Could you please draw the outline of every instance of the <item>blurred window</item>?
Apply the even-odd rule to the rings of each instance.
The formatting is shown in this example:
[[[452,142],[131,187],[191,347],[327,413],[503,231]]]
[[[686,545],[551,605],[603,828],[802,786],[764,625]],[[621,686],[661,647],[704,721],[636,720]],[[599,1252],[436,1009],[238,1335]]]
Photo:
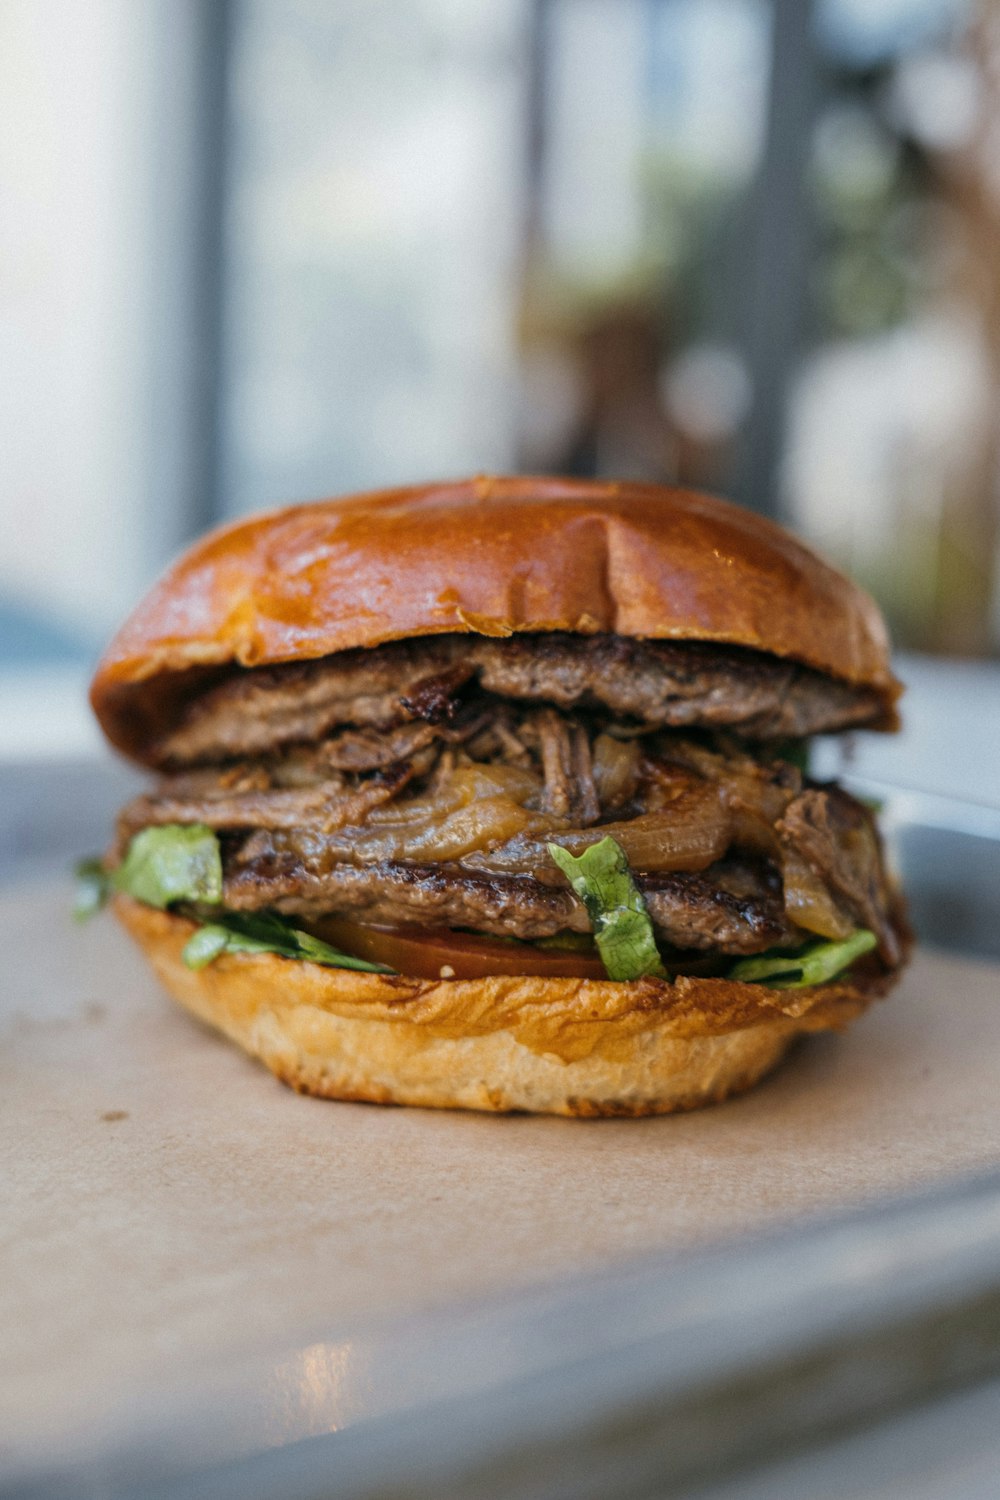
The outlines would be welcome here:
[[[544,0],[535,12],[537,138],[522,314],[522,352],[527,396],[521,428],[521,462],[525,467],[712,483],[724,475],[747,408],[748,378],[740,338],[741,253],[748,194],[761,160],[765,140],[772,16],[764,0]]]
[[[654,478],[711,488],[791,520],[874,588],[904,643],[976,654],[1000,641],[1000,439],[994,416],[1000,397],[1000,12],[984,0],[162,0],[6,0],[0,8],[0,193],[0,407],[4,452],[0,475],[0,667],[87,659],[161,565],[190,536],[218,519],[299,498],[507,466]]]
[[[517,0],[411,0],[332,5],[311,0],[239,0],[233,29],[229,135],[230,169],[226,210],[221,508],[231,514],[291,499],[511,464],[515,355],[511,311],[516,292],[521,236],[526,7]]]

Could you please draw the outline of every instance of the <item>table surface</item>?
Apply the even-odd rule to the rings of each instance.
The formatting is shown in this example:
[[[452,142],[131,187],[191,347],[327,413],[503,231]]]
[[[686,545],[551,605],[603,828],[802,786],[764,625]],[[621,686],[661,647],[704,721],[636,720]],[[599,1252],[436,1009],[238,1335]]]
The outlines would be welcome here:
[[[811,1038],[757,1091],[719,1107],[678,1118],[586,1122],[417,1111],[315,1101],[293,1094],[224,1041],[172,1006],[109,917],[77,929],[68,920],[65,888],[9,889],[0,901],[0,938],[6,966],[0,1008],[3,1274],[0,1281],[0,1426],[13,1450],[25,1452],[105,1411],[128,1391],[175,1387],[199,1372],[263,1352],[302,1349],[338,1328],[371,1327],[405,1314],[617,1264],[647,1251],[687,1248],[1000,1164],[1000,965],[920,952],[899,990],[842,1037]],[[288,1365],[301,1386],[301,1360]]]

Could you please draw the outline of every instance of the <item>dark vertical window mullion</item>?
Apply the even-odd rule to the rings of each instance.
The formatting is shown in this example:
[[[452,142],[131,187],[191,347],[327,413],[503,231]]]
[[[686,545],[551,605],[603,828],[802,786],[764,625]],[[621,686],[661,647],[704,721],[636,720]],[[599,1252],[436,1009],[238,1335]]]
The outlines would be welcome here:
[[[779,465],[786,432],[786,412],[791,376],[806,344],[810,314],[810,260],[814,233],[809,168],[815,124],[825,86],[815,32],[815,0],[773,0],[771,71],[764,156],[753,193],[742,290],[743,345],[752,383],[752,406],[737,465],[734,489],[736,497],[762,514],[778,516],[782,508],[778,489]]]

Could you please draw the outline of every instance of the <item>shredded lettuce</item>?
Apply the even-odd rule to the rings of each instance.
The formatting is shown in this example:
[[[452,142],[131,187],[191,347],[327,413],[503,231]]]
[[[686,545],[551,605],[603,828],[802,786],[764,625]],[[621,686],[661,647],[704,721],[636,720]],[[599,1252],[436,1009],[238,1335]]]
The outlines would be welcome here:
[[[182,957],[189,968],[201,969],[223,953],[271,952],[287,958],[370,972],[393,973],[388,967],[349,956],[296,927],[275,913],[230,913],[221,907],[223,888],[221,853],[217,835],[205,825],[172,824],[144,829],[131,840],[123,862],[111,872],[96,857],[82,861],[76,866],[77,891],[73,914],[81,921],[99,911],[114,890],[161,910],[181,901],[216,908],[210,921],[202,923],[185,946]]]
[[[389,967],[344,954],[328,944],[301,930],[274,913],[243,914],[222,911],[209,922],[202,925],[186,944],[182,954],[184,963],[191,969],[201,969],[224,953],[255,953],[270,952],[287,958],[308,961],[326,966],[378,973],[394,973]]]
[[[757,957],[740,960],[730,968],[728,977],[750,983],[763,983],[772,988],[789,989],[808,987],[828,982],[844,971],[860,956],[877,946],[876,934],[866,929],[858,929],[847,939],[840,941],[816,941],[798,950],[766,953]]]
[[[131,840],[124,860],[111,876],[114,888],[130,895],[144,904],[162,909],[178,901],[189,901],[215,905],[221,902],[223,881],[221,856],[217,835],[203,824],[169,824],[144,829]]]
[[[79,861],[73,869],[76,883],[73,910],[74,919],[79,922],[87,921],[101,910],[109,897],[111,886],[111,877],[99,857],[90,857]]]
[[[594,955],[595,944],[592,935],[572,932],[562,932],[550,936],[530,940],[525,944],[545,951],[560,952],[590,957]]]
[[[587,848],[579,858],[555,843],[546,844],[550,856],[567,878],[587,910],[600,956],[609,977],[614,980],[627,981],[650,975],[667,977],[656,946],[652,925],[641,894],[632,877],[624,851],[616,841],[607,836]]]
[[[77,885],[74,914],[79,921],[98,913],[113,891],[121,891],[150,906],[163,909],[180,900],[215,905],[222,899],[222,873],[221,856],[217,837],[208,826],[171,824],[144,829],[132,839],[122,863],[112,871],[107,870],[98,857],[81,860],[75,868]]]

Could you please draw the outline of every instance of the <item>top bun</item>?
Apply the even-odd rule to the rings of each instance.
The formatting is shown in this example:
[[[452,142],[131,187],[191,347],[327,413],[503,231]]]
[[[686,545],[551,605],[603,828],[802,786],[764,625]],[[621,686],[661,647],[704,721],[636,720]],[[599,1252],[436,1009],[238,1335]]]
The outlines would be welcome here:
[[[717,498],[669,487],[550,478],[488,476],[295,506],[226,526],[205,537],[180,558],[140,604],[111,643],[95,674],[90,699],[107,738],[122,751],[141,761],[194,689],[229,666],[259,667],[425,635],[466,632],[501,637],[520,632],[615,633],[626,637],[721,642],[786,657],[882,696],[888,722],[900,687],[891,673],[886,626],[870,597],[777,525]]]

